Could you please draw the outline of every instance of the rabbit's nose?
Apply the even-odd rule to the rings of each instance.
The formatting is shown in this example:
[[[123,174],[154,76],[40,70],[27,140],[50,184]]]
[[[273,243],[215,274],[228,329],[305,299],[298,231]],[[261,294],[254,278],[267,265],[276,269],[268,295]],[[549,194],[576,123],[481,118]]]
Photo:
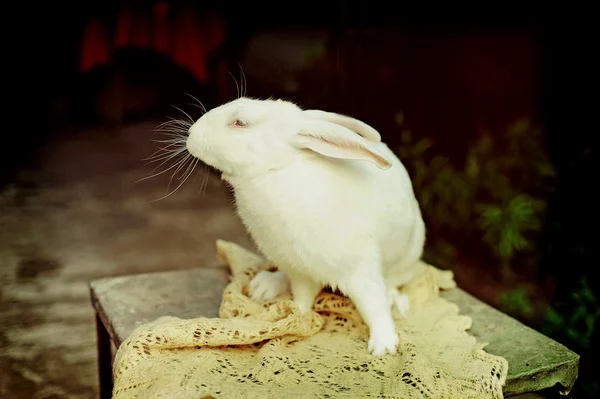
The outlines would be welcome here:
[[[199,156],[202,148],[202,137],[201,130],[196,127],[192,126],[189,130],[187,139],[186,140],[186,148],[189,153],[194,156]]]

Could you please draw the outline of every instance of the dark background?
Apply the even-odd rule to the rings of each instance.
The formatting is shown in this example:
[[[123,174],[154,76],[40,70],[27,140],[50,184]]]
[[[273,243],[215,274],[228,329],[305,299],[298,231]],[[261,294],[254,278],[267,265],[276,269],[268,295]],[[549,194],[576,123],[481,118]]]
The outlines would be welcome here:
[[[1,147],[0,188],[12,181],[19,169],[36,161],[36,153],[55,137],[67,137],[73,129],[97,124],[113,127],[146,118],[173,114],[170,105],[187,102],[182,93],[190,93],[201,99],[208,108],[235,97],[233,78],[222,79],[223,67],[239,77],[238,61],[244,70],[244,52],[253,36],[268,29],[293,28],[326,31],[329,41],[326,59],[297,77],[299,85],[295,93],[248,75],[249,96],[286,96],[303,105],[351,114],[375,126],[390,145],[401,142],[394,125],[394,112],[403,111],[409,128],[420,135],[430,137],[454,160],[461,160],[468,146],[484,128],[497,132],[524,115],[544,130],[544,141],[557,172],[557,185],[548,200],[548,212],[539,244],[543,258],[531,282],[549,287],[545,292],[546,302],[568,313],[573,311],[570,297],[581,276],[586,276],[596,297],[600,292],[592,261],[592,238],[597,236],[591,225],[596,218],[597,148],[591,144],[597,130],[596,41],[598,24],[590,10],[569,5],[552,8],[524,4],[490,3],[445,9],[436,5],[418,7],[395,2],[304,1],[284,4],[260,2],[190,2],[200,15],[215,11],[227,28],[226,40],[208,57],[209,79],[201,84],[190,72],[167,57],[146,49],[129,48],[112,53],[110,62],[84,73],[79,69],[83,32],[92,17],[99,18],[110,33],[114,28],[122,2],[115,1],[8,5],[5,14],[2,82],[5,114],[4,141]],[[152,94],[135,106],[111,112],[99,112],[98,99],[117,75],[124,86],[149,87]],[[583,346],[571,339],[567,331],[555,331],[553,337],[582,355],[581,375],[573,397],[587,397],[593,384],[590,362],[597,357],[598,327],[589,343]],[[457,273],[459,284],[488,302],[494,302],[465,276]],[[150,10],[153,2],[129,2],[137,10]],[[482,267],[464,273],[494,274]],[[174,8],[185,6],[185,2],[170,2]],[[273,52],[270,57],[286,56]]]

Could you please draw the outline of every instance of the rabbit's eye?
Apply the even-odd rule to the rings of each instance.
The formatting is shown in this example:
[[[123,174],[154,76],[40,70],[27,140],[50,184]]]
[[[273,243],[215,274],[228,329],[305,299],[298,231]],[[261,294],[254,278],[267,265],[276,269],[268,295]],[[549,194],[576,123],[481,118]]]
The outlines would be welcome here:
[[[241,127],[246,127],[247,125],[247,123],[242,121],[243,120],[235,119],[231,124],[232,126]]]

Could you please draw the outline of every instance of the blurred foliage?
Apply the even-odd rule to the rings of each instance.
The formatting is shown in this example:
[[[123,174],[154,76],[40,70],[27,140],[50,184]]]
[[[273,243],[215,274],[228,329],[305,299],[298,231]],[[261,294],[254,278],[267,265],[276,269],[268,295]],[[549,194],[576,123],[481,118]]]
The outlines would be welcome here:
[[[458,255],[472,252],[480,256],[482,250],[486,257],[495,261],[504,283],[514,282],[515,271],[535,271],[541,261],[541,252],[538,244],[546,212],[546,202],[555,188],[555,171],[546,151],[541,132],[524,119],[513,124],[502,134],[492,135],[485,131],[468,149],[462,165],[458,166],[440,152],[435,150],[434,141],[427,137],[417,138],[407,129],[401,129],[401,144],[396,152],[410,173],[416,195],[427,223],[428,238],[423,260],[443,268],[454,268]],[[554,301],[550,306],[534,287],[523,283],[509,285],[498,297],[499,307],[507,313],[524,321],[536,321],[541,327],[542,332],[580,353],[587,351],[600,323],[600,294],[593,291],[585,277],[581,277],[578,285],[573,288],[569,299]],[[600,390],[600,382],[583,382],[582,392],[595,392],[595,398]],[[400,112],[395,119],[402,128],[405,116]]]
[[[515,289],[505,292],[500,296],[500,300],[503,305],[504,311],[510,314],[515,315],[531,316],[534,312],[534,308],[528,291],[525,286],[520,286]]]
[[[540,130],[532,127],[527,119],[512,124],[500,140],[494,140],[490,132],[484,132],[468,150],[463,166],[459,169],[445,156],[433,153],[433,141],[426,137],[415,141],[411,132],[405,129],[401,131],[401,147],[396,151],[411,175],[415,192],[428,223],[427,227],[434,243],[426,248],[425,259],[447,268],[453,265],[457,255],[456,243],[447,241],[445,237],[481,237],[492,257],[497,260],[503,279],[508,280],[512,278],[515,267],[537,264],[536,260],[538,255],[535,244],[542,226],[547,195],[553,189],[555,171],[544,149]],[[402,125],[405,117],[400,112],[396,117],[397,124]]]
[[[577,285],[570,292],[569,297],[553,302],[552,306],[548,306],[541,332],[564,344],[570,349],[581,355],[580,368],[580,374],[573,393],[573,397],[590,398],[600,398],[600,382],[595,371],[599,344],[598,339],[600,335],[596,330],[600,328],[600,301],[597,291],[595,294],[589,283],[587,276],[581,276]]]
[[[546,317],[546,323],[542,330],[546,335],[555,336],[565,332],[568,340],[575,342],[584,349],[588,349],[595,324],[600,317],[600,301],[589,286],[586,277],[582,277],[580,281],[579,286],[570,296],[574,306],[569,312],[561,312],[557,309],[553,307],[549,307]]]
[[[456,264],[457,258],[457,249],[451,244],[441,239],[437,239],[434,243],[430,243],[427,250],[424,252],[423,259],[426,262],[433,265],[452,265]]]

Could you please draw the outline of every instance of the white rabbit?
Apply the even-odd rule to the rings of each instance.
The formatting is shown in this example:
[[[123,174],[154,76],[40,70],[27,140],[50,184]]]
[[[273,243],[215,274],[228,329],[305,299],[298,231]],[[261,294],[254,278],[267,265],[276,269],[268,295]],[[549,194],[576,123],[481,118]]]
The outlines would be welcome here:
[[[368,349],[375,356],[396,352],[398,341],[392,315],[393,303],[403,313],[408,310],[408,298],[399,294],[397,288],[409,281],[422,266],[420,260],[425,240],[425,228],[408,173],[394,153],[383,143],[377,131],[361,121],[338,114],[314,110],[303,110],[289,101],[240,98],[208,111],[190,127],[186,145],[192,155],[222,172],[222,178],[232,186],[238,214],[258,247],[269,261],[278,266],[281,272],[257,275],[251,287],[255,297],[274,297],[286,289],[288,280],[295,304],[304,312],[310,311],[317,295],[325,285],[338,289],[353,301],[370,330]]]

